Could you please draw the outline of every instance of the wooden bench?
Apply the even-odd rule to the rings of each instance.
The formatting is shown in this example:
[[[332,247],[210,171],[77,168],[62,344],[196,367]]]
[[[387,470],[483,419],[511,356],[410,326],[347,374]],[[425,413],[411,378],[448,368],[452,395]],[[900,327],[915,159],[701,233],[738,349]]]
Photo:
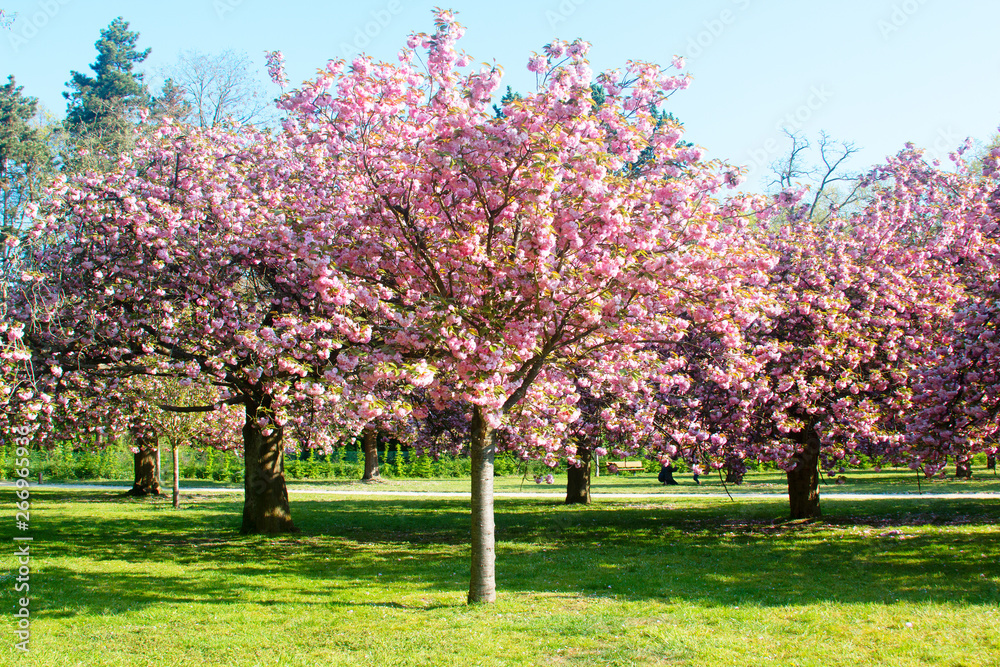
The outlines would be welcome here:
[[[628,472],[632,473],[639,472],[644,470],[644,465],[642,461],[627,461],[607,462],[606,464],[609,473],[617,471],[617,473]]]

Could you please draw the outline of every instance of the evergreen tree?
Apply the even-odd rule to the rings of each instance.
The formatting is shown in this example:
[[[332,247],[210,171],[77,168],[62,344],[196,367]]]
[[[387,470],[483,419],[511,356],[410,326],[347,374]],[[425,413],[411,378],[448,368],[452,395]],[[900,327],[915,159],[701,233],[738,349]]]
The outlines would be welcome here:
[[[25,205],[34,200],[40,192],[45,175],[51,170],[52,158],[42,130],[30,124],[37,112],[37,99],[23,95],[21,87],[16,85],[14,77],[10,76],[7,84],[0,86],[0,234],[4,239],[9,235],[18,234]]]
[[[26,255],[22,241],[24,237],[27,205],[38,199],[46,178],[51,172],[52,162],[44,132],[30,123],[36,117],[37,101],[22,94],[22,90],[11,75],[7,84],[0,86],[0,337],[4,346],[1,373],[8,377],[13,368],[8,355],[13,339],[9,338],[10,309],[15,290],[19,292],[18,281],[25,266]],[[0,403],[6,406],[6,393],[12,385],[6,383],[7,377],[0,379]]]
[[[187,99],[187,95],[184,87],[176,83],[172,78],[168,78],[163,83],[160,94],[153,100],[152,117],[158,120],[169,117],[178,122],[187,122],[193,111],[192,105]]]
[[[130,31],[128,22],[118,16],[107,28],[102,30],[100,39],[94,44],[99,54],[96,61],[91,66],[95,76],[73,71],[67,85],[71,90],[62,94],[68,101],[65,124],[78,148],[102,150],[110,154],[118,153],[129,145],[131,134],[130,130],[139,111],[150,108],[152,101],[142,74],[134,71],[135,66],[145,61],[151,49],[136,51],[139,32]]]
[[[506,117],[503,108],[513,102],[522,99],[520,94],[515,93],[510,86],[507,86],[506,91],[500,101],[500,105],[494,104],[493,108],[496,118],[500,119]]]

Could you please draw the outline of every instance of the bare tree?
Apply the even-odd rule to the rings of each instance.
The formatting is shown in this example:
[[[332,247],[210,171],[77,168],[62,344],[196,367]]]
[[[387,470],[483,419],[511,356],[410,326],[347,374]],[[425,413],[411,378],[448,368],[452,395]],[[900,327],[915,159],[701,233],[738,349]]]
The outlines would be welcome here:
[[[781,189],[788,189],[799,179],[810,177],[811,171],[802,167],[803,155],[810,147],[809,140],[796,133],[785,130],[784,133],[788,136],[792,143],[791,149],[786,157],[772,164],[771,168],[775,175],[775,179],[769,185],[777,186]]]
[[[775,176],[770,185],[785,189],[802,180],[811,181],[814,193],[808,212],[809,217],[813,218],[822,205],[825,209],[821,222],[860,199],[863,194],[861,178],[857,173],[843,171],[846,162],[861,149],[851,142],[834,141],[825,132],[821,132],[818,143],[820,164],[811,166],[805,162],[811,143],[799,134],[785,131],[792,143],[788,156],[771,165]],[[846,192],[835,184],[846,184]]]
[[[255,76],[251,60],[248,54],[227,50],[217,55],[213,55],[192,51],[182,53],[175,68],[171,70],[170,77],[176,85],[182,88],[191,106],[189,121],[201,127],[217,127],[223,124],[248,125],[260,125],[269,123],[274,117],[272,104],[260,79]]]

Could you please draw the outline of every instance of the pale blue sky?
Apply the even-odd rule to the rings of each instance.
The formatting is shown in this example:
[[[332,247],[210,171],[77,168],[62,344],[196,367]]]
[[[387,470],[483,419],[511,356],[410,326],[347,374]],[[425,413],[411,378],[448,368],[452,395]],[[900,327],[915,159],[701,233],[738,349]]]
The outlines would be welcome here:
[[[263,50],[282,49],[294,84],[330,59],[364,51],[380,59],[392,60],[410,32],[431,30],[431,8],[437,3],[457,10],[467,32],[461,46],[478,61],[496,61],[506,69],[505,82],[519,90],[531,89],[535,78],[524,69],[529,56],[553,38],[590,40],[594,70],[620,66],[629,58],[668,64],[674,54],[687,55],[694,84],[672,98],[670,109],[686,124],[689,139],[708,149],[709,155],[753,167],[751,185],[765,184],[766,166],[787,150],[780,129],[782,122],[815,138],[820,129],[865,148],[854,163],[861,170],[912,141],[942,158],[968,136],[988,141],[1000,123],[1000,49],[996,48],[996,30],[1000,23],[1000,2],[964,0],[835,0],[717,0],[697,2],[630,0],[559,0],[491,2],[464,0],[355,0],[351,2],[266,2],[262,0],[175,0],[171,2],[127,2],[116,0],[0,0],[0,8],[19,13],[11,32],[0,33],[0,76],[14,74],[21,85],[61,117],[65,108],[61,95],[71,70],[89,71],[99,30],[120,14],[141,34],[140,46],[153,48],[145,69],[154,81],[156,69],[173,64],[183,49],[215,53],[230,48],[247,52],[263,67]]]

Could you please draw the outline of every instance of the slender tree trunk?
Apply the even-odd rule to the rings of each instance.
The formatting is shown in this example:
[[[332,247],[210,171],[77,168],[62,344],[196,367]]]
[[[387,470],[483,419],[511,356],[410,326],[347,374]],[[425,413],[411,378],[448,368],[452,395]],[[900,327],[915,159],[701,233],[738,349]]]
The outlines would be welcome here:
[[[138,450],[134,455],[134,483],[132,489],[128,490],[127,495],[138,497],[150,495],[161,495],[160,486],[156,474],[156,449],[143,442],[138,444]]]
[[[472,553],[470,585],[468,603],[491,603],[496,601],[494,500],[493,493],[495,448],[491,431],[479,407],[475,405],[470,430],[471,476],[471,549]]]
[[[364,456],[364,472],[362,481],[377,481],[380,477],[377,444],[378,432],[375,428],[367,427],[363,430],[362,445]]]
[[[591,450],[583,446],[577,446],[577,457],[579,461],[579,466],[569,465],[567,469],[567,487],[566,504],[590,504],[591,500],[590,488],[591,476]]]
[[[176,443],[172,443],[172,468],[173,472],[172,485],[172,500],[174,508],[179,508],[180,489],[179,484],[179,448]]]
[[[956,461],[956,471],[955,475],[957,479],[971,479],[973,474],[972,467],[972,462],[971,458],[958,458]]]
[[[812,425],[802,431],[788,436],[804,449],[793,458],[797,465],[787,472],[788,489],[792,519],[814,518],[821,516],[820,506],[818,461],[821,444],[819,437]]]
[[[245,498],[241,534],[276,534],[296,531],[291,518],[283,464],[282,429],[272,423],[268,434],[264,434],[257,421],[259,414],[268,414],[271,402],[270,397],[266,397],[258,404],[247,403],[246,416],[243,432],[245,460]]]

